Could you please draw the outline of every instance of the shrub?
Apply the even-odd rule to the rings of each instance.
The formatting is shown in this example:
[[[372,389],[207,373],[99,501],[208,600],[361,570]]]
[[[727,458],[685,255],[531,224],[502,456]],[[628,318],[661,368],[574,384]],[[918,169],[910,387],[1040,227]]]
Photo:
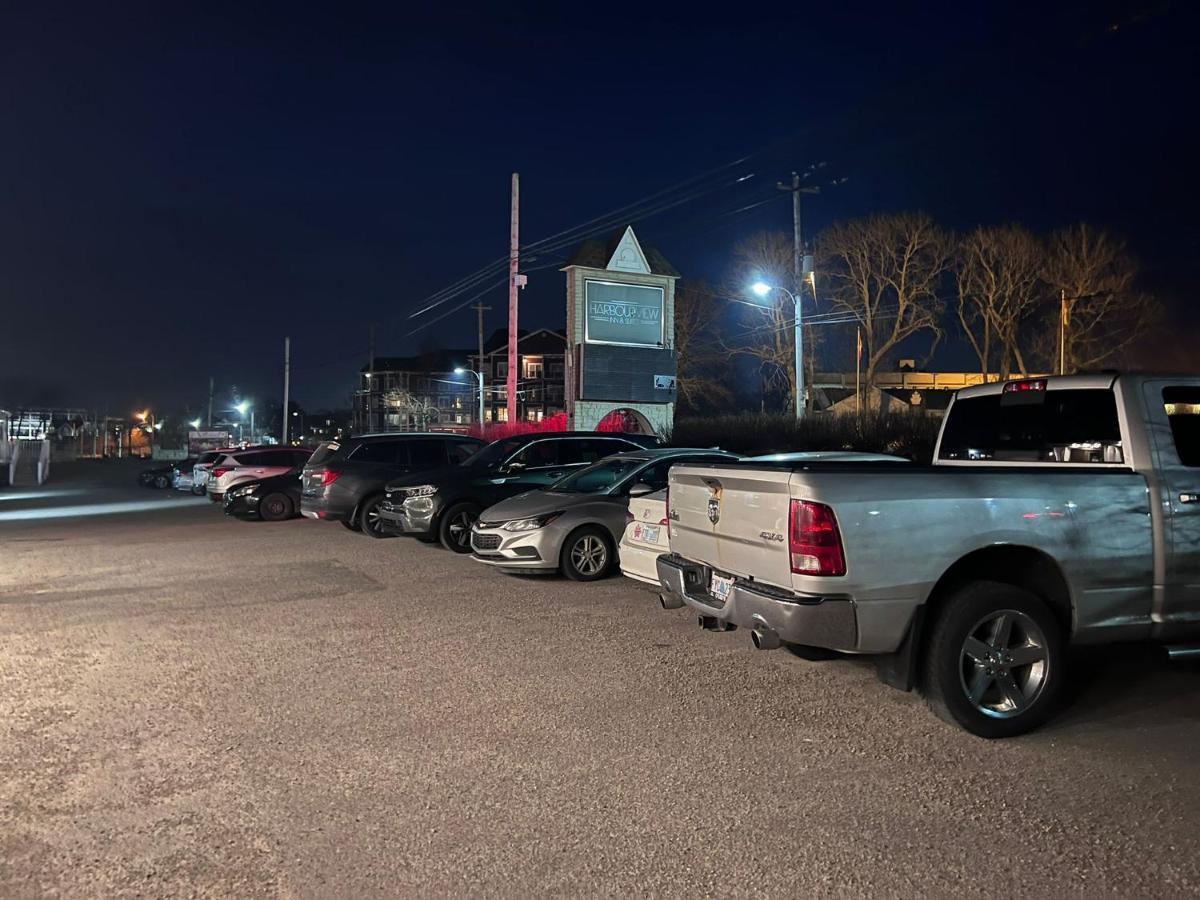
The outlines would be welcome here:
[[[941,419],[937,416],[922,412],[886,413],[868,413],[861,419],[853,415],[812,414],[799,421],[787,414],[745,414],[677,419],[669,440],[670,445],[681,447],[716,447],[747,455],[797,451],[847,450],[893,454],[923,463],[930,463]]]
[[[545,418],[539,422],[524,421],[493,423],[488,423],[482,427],[477,423],[471,426],[468,431],[471,436],[480,437],[489,442],[519,435],[541,433],[561,432],[567,430],[567,417],[564,412]]]

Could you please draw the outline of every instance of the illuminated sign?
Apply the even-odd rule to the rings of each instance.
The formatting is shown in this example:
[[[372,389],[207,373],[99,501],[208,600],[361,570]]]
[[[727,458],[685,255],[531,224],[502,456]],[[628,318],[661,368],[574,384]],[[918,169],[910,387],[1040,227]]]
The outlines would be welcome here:
[[[661,347],[663,343],[665,289],[660,287],[591,280],[585,280],[585,339],[586,343],[650,347]]]

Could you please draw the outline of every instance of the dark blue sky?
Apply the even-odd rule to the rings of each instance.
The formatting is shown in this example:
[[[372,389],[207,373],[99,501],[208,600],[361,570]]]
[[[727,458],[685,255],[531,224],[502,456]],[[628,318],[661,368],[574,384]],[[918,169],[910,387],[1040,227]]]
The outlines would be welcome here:
[[[806,228],[877,210],[924,208],[951,228],[1017,220],[1042,229],[1086,219],[1125,235],[1182,323],[1197,317],[1186,301],[1200,244],[1196,219],[1196,20],[1182,3],[992,5],[723,5],[535,4],[507,7],[299,4],[40,4],[0,11],[0,406],[35,401],[126,409],[203,402],[209,375],[261,398],[279,393],[282,335],[293,335],[296,399],[310,407],[343,401],[366,354],[367,323],[379,322],[379,354],[474,343],[474,313],[461,311],[414,337],[407,314],[422,298],[506,252],[509,172],[522,172],[523,240],[537,239],[746,156],[720,174],[755,176],[637,224],[642,240],[659,246],[684,274],[715,278],[726,271],[731,244],[747,231],[790,223],[784,198],[731,218],[722,214],[765,197],[776,179],[816,161],[849,181],[806,204]],[[553,267],[531,273],[522,325],[562,325],[563,278]],[[490,292],[490,328],[503,324],[504,289]]]

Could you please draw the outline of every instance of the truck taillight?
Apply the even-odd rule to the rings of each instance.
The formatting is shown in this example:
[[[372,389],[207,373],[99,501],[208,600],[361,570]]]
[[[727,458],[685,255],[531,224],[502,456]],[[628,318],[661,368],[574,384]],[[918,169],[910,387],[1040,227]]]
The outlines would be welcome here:
[[[320,472],[320,482],[322,486],[327,486],[333,484],[339,478],[342,473],[338,471],[327,469]]]
[[[792,573],[819,576],[841,576],[846,574],[846,563],[839,528],[833,510],[827,505],[805,500],[791,500],[789,516],[789,547]]]

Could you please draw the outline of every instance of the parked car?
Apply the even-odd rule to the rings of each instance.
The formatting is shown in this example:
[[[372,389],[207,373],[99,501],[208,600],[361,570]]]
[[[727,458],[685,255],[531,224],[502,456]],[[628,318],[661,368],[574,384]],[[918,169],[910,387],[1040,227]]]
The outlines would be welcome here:
[[[658,589],[657,560],[658,556],[669,552],[669,530],[666,515],[667,489],[630,497],[626,518],[626,525],[618,547],[619,562],[622,573],[627,577]]]
[[[210,471],[213,465],[226,454],[234,452],[239,448],[224,448],[218,450],[208,451],[201,454],[193,466],[191,489],[193,494],[200,496],[205,494]]]
[[[194,468],[200,457],[189,457],[175,464],[172,470],[171,481],[171,489],[188,492],[192,491]]]
[[[734,455],[712,450],[652,449],[616,454],[580,469],[543,489],[526,492],[485,509],[471,528],[473,558],[495,567],[522,572],[558,572],[575,581],[594,581],[608,576],[617,565],[617,544],[623,531],[630,499],[650,494],[666,486],[670,466],[686,461],[694,464],[724,462],[736,459]]]
[[[141,471],[138,476],[138,482],[140,486],[161,489],[170,488],[175,464],[172,463]]]
[[[477,438],[461,435],[441,433],[391,433],[361,436],[326,442],[318,446],[305,467],[302,481],[301,512],[307,517],[339,521],[346,527],[376,537],[390,536],[381,532],[377,508],[384,498],[384,489],[388,481],[408,473],[455,465],[464,461],[484,446],[485,442]]]
[[[1051,717],[1064,685],[1067,645],[1147,640],[1165,643],[1174,656],[1200,654],[1200,376],[1088,375],[1030,379],[976,386],[958,392],[945,415],[932,467],[889,463],[762,463],[676,467],[670,474],[669,514],[672,552],[657,561],[664,607],[691,606],[709,630],[747,629],[760,650],[786,643],[878,656],[883,680],[905,690],[919,685],[934,713],[980,736],[1003,737],[1028,731]]]
[[[248,481],[285,473],[294,467],[303,466],[313,452],[307,448],[272,446],[259,446],[239,450],[227,451],[213,464],[208,476],[206,490],[209,498],[215,502],[220,502],[227,491],[237,485]]]
[[[302,466],[297,466],[282,474],[245,481],[225,491],[223,503],[225,515],[245,519],[260,519],[264,521],[282,521],[300,516]]]
[[[385,500],[378,507],[384,533],[411,535],[429,541],[439,540],[446,548],[461,553],[471,553],[470,530],[480,511],[508,497],[539,486],[549,485],[573,471],[615,453],[644,449],[656,445],[657,439],[641,435],[582,432],[559,432],[516,436],[493,442],[461,464],[396,480],[387,485]]]

